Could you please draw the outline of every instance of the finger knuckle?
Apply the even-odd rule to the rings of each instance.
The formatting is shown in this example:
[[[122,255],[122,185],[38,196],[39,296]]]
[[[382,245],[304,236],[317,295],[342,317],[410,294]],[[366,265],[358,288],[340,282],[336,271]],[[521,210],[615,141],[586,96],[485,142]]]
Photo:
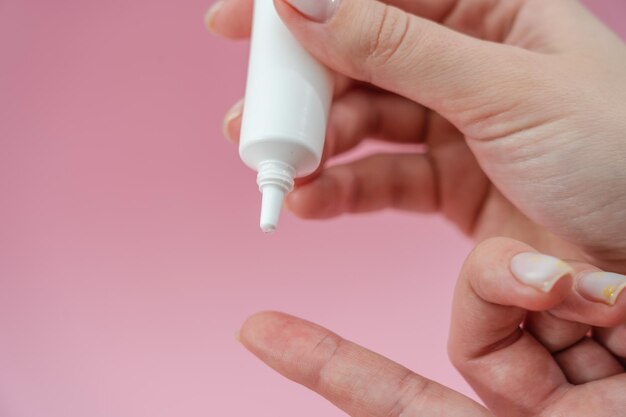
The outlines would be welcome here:
[[[414,414],[417,408],[416,406],[418,402],[423,401],[426,396],[430,395],[433,386],[431,381],[425,378],[419,376],[407,369],[405,376],[400,380],[397,399],[393,404],[385,415],[387,417],[400,417]]]
[[[314,385],[318,387],[331,383],[328,381],[332,379],[333,371],[333,367],[341,346],[344,342],[342,338],[332,333],[328,333],[316,344],[311,353],[314,356],[321,356],[323,359],[315,377]]]
[[[388,65],[402,50],[411,28],[411,20],[407,14],[401,10],[389,5],[383,5],[382,12],[378,13],[375,29],[371,31],[372,35],[367,45],[366,49],[368,66],[373,69]]]

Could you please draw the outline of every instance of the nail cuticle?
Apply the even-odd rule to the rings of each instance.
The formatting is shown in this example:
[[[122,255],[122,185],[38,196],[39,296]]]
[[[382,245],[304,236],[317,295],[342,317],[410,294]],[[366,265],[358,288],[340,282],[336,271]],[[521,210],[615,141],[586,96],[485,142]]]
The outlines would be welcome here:
[[[339,2],[341,0],[284,0],[289,4],[310,20],[320,23],[328,23],[335,14],[338,8]]]

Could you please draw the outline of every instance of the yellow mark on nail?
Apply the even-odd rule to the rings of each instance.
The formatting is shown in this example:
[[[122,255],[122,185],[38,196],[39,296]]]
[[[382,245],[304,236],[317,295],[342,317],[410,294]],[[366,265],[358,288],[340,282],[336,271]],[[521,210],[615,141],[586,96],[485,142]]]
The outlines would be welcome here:
[[[607,300],[612,301],[614,296],[615,296],[616,288],[615,286],[607,286],[602,292],[602,293]]]

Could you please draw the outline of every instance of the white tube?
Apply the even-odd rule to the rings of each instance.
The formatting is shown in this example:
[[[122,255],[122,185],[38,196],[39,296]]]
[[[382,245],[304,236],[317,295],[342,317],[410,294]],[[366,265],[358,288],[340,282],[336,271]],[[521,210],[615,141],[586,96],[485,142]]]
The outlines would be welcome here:
[[[241,159],[251,168],[258,172],[257,182],[262,195],[261,228],[265,233],[276,230],[285,195],[293,190],[294,178],[309,175],[317,169],[321,160],[326,132],[328,116],[333,90],[333,77],[329,70],[312,57],[296,40],[278,16],[272,0],[254,0],[254,12],[249,65],[239,151]]]

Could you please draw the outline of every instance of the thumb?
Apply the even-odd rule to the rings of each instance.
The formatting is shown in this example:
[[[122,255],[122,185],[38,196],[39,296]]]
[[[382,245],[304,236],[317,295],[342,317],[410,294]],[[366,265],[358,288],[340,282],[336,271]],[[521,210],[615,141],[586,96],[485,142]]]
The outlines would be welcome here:
[[[482,97],[486,108],[496,97],[517,96],[524,91],[515,80],[527,76],[532,52],[472,38],[433,22],[408,13],[396,7],[374,0],[274,0],[278,13],[294,35],[311,54],[335,71],[407,97],[443,114],[456,124],[465,122],[461,118],[470,117],[480,105],[475,97]],[[486,114],[493,114],[494,109],[484,108]]]

